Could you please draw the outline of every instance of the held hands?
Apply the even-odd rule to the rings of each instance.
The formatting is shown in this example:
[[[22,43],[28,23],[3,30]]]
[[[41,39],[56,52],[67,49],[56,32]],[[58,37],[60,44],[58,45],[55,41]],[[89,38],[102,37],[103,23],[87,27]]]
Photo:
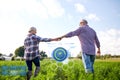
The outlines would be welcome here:
[[[65,37],[63,36],[59,37],[56,38],[50,40],[52,41],[59,41],[63,38]]]
[[[57,38],[51,39],[51,41],[59,41],[63,38],[59,37]]]

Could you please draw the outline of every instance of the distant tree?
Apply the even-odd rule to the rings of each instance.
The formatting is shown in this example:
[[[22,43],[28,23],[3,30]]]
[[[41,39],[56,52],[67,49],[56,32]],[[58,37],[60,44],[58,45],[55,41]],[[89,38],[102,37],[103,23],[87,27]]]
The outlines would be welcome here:
[[[103,59],[104,57],[102,55],[98,56],[100,55],[96,55],[96,59]]]
[[[10,52],[9,57],[12,57],[14,55],[11,53]]]
[[[82,59],[82,52],[81,52],[77,55],[77,59],[78,58]]]
[[[40,51],[40,60],[44,60],[43,59],[48,57],[45,51]]]
[[[24,46],[21,46],[15,50],[15,56],[23,57],[24,55]],[[40,54],[40,60],[42,60],[47,57],[48,57],[45,51],[41,51],[39,52]]]
[[[120,58],[120,55],[114,55],[111,57],[116,58]]]
[[[15,50],[15,56],[23,57],[24,55],[24,46],[21,46]]]
[[[2,56],[2,53],[0,53],[0,56]]]
[[[111,54],[105,54],[104,57],[106,59],[111,58]]]

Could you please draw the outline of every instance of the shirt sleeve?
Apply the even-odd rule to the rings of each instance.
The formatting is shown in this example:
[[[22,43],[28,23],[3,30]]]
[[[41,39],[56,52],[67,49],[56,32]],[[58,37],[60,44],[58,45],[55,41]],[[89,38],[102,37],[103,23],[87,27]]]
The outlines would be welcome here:
[[[95,34],[95,41],[97,48],[100,48],[100,43],[98,39],[97,34]]]
[[[51,38],[44,38],[37,36],[38,41],[41,42],[50,42],[51,40]]]
[[[65,35],[65,37],[69,37],[78,36],[81,32],[81,28],[76,29],[78,30],[72,31],[70,32]]]

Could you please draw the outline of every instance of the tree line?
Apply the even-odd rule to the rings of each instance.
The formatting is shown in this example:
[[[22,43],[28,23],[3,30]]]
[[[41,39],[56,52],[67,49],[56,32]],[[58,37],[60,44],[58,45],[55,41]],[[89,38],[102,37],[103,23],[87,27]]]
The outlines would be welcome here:
[[[9,54],[9,57],[12,57],[12,55],[14,60],[14,58],[20,56],[18,57],[23,57],[24,55],[24,46],[21,46],[17,48],[16,49],[14,53],[14,57],[12,53]],[[103,59],[116,58],[120,58],[120,55],[117,55],[105,54],[106,55],[96,56],[97,59]],[[45,51],[39,51],[41,61],[42,60],[45,58],[48,58],[48,56]],[[81,52],[75,57],[78,58],[82,59],[81,53],[82,54]],[[0,56],[2,56],[2,53],[0,53]],[[68,58],[72,58],[74,57],[70,57]]]
[[[12,53],[11,52],[9,56],[8,54],[8,57],[12,57],[12,61],[13,59],[14,61],[15,57],[19,57],[23,58],[24,56],[24,46],[21,46],[17,48],[14,53],[14,57]],[[48,57],[45,51],[39,51],[40,56],[40,60],[44,60],[43,59]],[[2,52],[1,54],[0,52],[0,56],[3,56]]]

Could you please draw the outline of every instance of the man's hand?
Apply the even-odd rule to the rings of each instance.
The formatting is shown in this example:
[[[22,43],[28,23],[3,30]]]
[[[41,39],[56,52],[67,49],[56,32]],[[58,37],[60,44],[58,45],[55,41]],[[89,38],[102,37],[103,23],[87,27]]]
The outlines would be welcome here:
[[[66,36],[62,36],[60,37],[56,37],[58,38],[51,39],[51,41],[59,41]]]
[[[62,39],[59,37],[57,38],[51,39],[51,41],[60,41]]]
[[[100,56],[101,52],[99,47],[98,49],[97,54],[97,56]]]

